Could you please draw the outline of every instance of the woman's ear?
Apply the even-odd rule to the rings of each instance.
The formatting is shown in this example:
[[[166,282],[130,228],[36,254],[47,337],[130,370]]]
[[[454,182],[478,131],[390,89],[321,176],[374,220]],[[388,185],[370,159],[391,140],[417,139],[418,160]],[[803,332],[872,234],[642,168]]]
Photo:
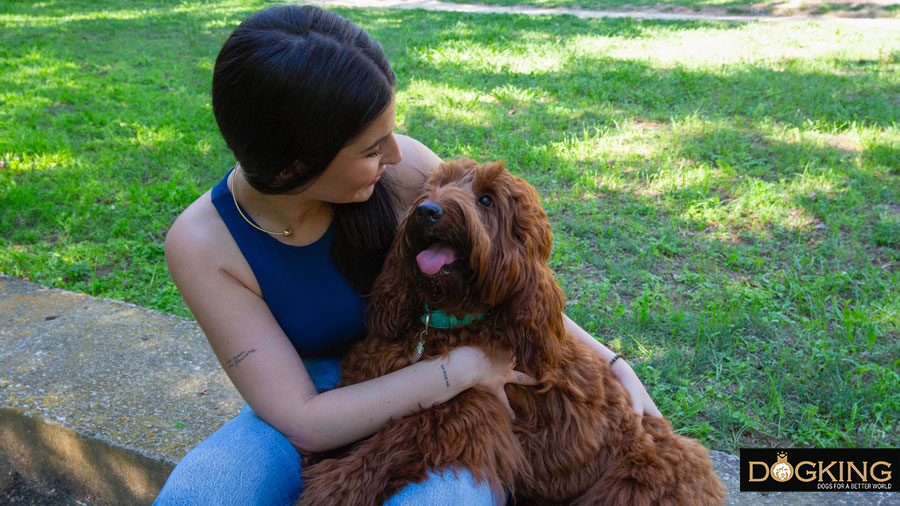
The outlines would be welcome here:
[[[306,168],[305,165],[298,160],[295,160],[289,167],[281,171],[276,177],[276,178],[279,183],[285,183],[296,179],[298,175],[304,172]]]

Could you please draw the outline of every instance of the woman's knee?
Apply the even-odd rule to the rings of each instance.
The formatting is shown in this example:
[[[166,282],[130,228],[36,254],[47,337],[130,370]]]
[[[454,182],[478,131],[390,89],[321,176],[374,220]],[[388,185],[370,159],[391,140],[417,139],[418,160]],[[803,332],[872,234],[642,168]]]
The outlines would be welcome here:
[[[410,484],[392,497],[386,502],[384,506],[403,506],[423,504],[436,505],[454,505],[461,504],[481,506],[502,506],[505,502],[505,491],[493,491],[487,482],[476,483],[472,474],[466,469],[460,470],[446,470],[442,472],[429,471],[429,476],[424,482],[416,484]]]
[[[286,438],[255,415],[248,407],[186,455],[175,467],[154,505],[185,504],[286,504],[300,495],[300,456]]]

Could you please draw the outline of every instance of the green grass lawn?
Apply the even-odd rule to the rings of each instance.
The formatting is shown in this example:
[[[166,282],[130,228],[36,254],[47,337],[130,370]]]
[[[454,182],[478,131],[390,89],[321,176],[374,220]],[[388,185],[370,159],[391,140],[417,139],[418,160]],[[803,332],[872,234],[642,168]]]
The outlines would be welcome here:
[[[509,6],[514,5],[526,5],[549,8],[561,7],[600,10],[629,10],[657,12],[670,12],[739,15],[807,16],[844,17],[866,17],[895,18],[900,17],[900,2],[885,2],[880,0],[696,0],[443,0],[443,1],[467,4],[483,4]]]
[[[679,431],[733,454],[740,446],[900,447],[900,93],[900,38],[892,25],[821,21],[783,24],[631,21],[399,11],[340,10],[381,40],[398,75],[398,131],[420,139],[445,158],[506,159],[509,168],[537,185],[556,231],[552,265],[568,295],[568,313],[590,332],[627,356],[661,409]],[[162,250],[166,230],[183,207],[220,179],[233,162],[215,127],[208,98],[212,63],[228,32],[261,3],[246,1],[160,3],[114,0],[101,9],[89,1],[0,2],[0,272],[46,284],[189,316],[167,273]]]

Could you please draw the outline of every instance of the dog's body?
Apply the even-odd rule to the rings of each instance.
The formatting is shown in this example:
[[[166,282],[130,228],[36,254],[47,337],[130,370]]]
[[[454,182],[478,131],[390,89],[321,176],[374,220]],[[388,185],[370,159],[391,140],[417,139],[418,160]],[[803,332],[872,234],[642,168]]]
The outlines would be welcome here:
[[[513,420],[496,396],[472,388],[441,404],[390,422],[381,431],[354,447],[347,456],[304,465],[302,505],[378,505],[409,483],[425,480],[428,470],[468,469],[477,480],[484,480],[497,490],[504,486],[513,492],[516,504],[678,505],[685,504],[711,505],[724,503],[724,487],[711,469],[706,449],[695,441],[674,434],[665,420],[635,414],[628,394],[603,358],[564,329],[564,297],[546,264],[552,245],[549,223],[532,187],[504,170],[501,163],[478,165],[468,159],[438,167],[429,179],[425,192],[403,224],[373,291],[368,337],[356,344],[342,363],[342,384],[351,384],[378,377],[423,359],[441,356],[460,345],[480,346],[489,356],[515,356],[518,368],[540,380],[540,387],[506,386],[506,391],[517,418]],[[451,329],[428,328],[421,322],[426,307],[458,317],[480,315],[474,322]]]

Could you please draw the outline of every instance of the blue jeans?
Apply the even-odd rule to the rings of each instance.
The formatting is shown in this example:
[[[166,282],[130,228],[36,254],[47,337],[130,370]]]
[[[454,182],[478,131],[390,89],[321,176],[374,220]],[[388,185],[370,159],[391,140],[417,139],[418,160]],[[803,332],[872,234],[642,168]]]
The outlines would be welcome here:
[[[290,505],[299,497],[302,487],[300,473],[300,456],[286,437],[255,415],[246,404],[238,415],[188,453],[173,470],[154,505]],[[454,473],[448,471],[441,474],[432,472],[423,483],[409,485],[384,503],[390,506],[426,505],[497,505],[496,498],[487,484],[475,485],[472,475],[463,469]],[[338,360],[303,360],[319,392],[334,388],[340,376]]]

